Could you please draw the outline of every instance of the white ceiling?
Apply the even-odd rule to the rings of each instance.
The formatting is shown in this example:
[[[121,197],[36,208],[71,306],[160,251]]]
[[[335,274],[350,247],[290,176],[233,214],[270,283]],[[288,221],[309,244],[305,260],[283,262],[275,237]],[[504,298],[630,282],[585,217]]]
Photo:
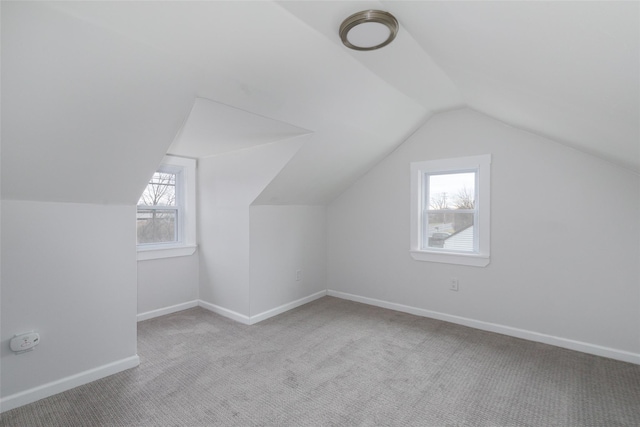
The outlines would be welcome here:
[[[547,2],[389,2],[384,5],[401,17],[405,27],[455,83],[469,106],[508,123],[543,135],[623,165],[640,172],[640,2],[578,1],[573,2],[551,1]]]
[[[640,23],[638,2],[268,2],[39,2],[2,3],[2,192],[4,198],[102,203],[134,203],[150,174],[167,151],[192,157],[204,157],[313,133],[257,200],[263,203],[326,203],[396,147],[431,115],[466,105],[515,126],[535,132],[640,172]],[[341,44],[336,31],[344,17],[367,8],[389,10],[402,24],[396,41],[380,51],[351,52]]]
[[[286,140],[293,137],[311,133],[310,131],[205,99],[197,98],[185,124],[169,149],[168,153],[186,157],[199,158],[204,158],[229,152],[246,149],[260,145]]]

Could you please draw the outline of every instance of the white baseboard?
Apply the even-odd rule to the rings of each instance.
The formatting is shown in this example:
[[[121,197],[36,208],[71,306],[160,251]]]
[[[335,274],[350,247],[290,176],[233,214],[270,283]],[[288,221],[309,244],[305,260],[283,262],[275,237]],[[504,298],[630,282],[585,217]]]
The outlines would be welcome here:
[[[472,319],[442,313],[410,306],[351,294],[332,290],[328,290],[327,295],[335,297],[416,315],[445,321],[478,329],[551,345],[595,355],[640,365],[640,354],[573,340],[535,332]]]
[[[247,325],[252,325],[272,317],[320,298],[327,295],[327,291],[324,290],[282,305],[253,316],[247,316],[225,308],[217,305],[200,300],[199,302],[199,306],[223,316]]]
[[[483,330],[524,339],[640,365],[640,354],[630,352],[525,330],[511,327],[442,313],[424,309],[333,290],[319,292],[250,317],[222,307],[201,300],[197,300],[139,314],[138,321],[144,320],[198,306],[247,325],[252,325],[327,295],[424,317],[432,318]],[[140,365],[139,357],[136,355],[67,377],[24,391],[0,399],[0,413],[4,412],[71,389]]]
[[[225,317],[229,318],[235,321],[248,325],[250,325],[250,318],[247,316],[214,304],[200,300],[199,299],[198,305],[203,308]]]
[[[23,391],[0,399],[0,412],[4,412],[39,400],[71,389],[88,383],[114,374],[140,365],[139,357],[136,355],[70,376]]]
[[[291,302],[250,317],[250,324],[254,324],[260,322],[269,318],[285,312],[310,302],[323,297],[327,295],[327,290],[321,291]]]
[[[199,299],[179,304],[138,314],[137,319],[138,322],[165,315],[173,313],[195,307],[199,306]]]

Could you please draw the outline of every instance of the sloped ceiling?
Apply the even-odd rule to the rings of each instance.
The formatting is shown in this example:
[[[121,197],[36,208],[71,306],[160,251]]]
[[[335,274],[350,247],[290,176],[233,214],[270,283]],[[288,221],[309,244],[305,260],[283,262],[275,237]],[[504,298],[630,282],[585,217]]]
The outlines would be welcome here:
[[[168,153],[184,157],[199,158],[204,158],[234,151],[246,149],[260,145],[286,140],[293,137],[311,133],[310,131],[281,122],[234,108],[202,98],[197,98],[186,122],[174,142],[169,148]]]
[[[9,199],[120,204],[134,204],[142,191],[151,171],[156,168],[193,104],[193,91],[174,64],[167,58],[141,45],[130,43],[127,38],[79,20],[40,4],[2,2],[1,40],[2,44],[1,82],[2,145],[1,149],[2,197]]]
[[[402,18],[403,25],[455,83],[469,106],[505,122],[543,135],[640,172],[640,2],[579,1],[573,2],[551,1],[540,2],[385,2],[386,7]]]
[[[2,2],[2,194],[3,198],[101,203],[135,203],[147,179],[167,150],[193,157],[208,156],[312,132],[302,147],[256,200],[260,203],[326,203],[392,150],[434,113],[467,106],[636,171],[640,171],[639,4],[635,2],[221,2]],[[343,47],[336,32],[344,17],[368,7],[394,12],[402,26],[397,39],[383,50],[357,53]]]

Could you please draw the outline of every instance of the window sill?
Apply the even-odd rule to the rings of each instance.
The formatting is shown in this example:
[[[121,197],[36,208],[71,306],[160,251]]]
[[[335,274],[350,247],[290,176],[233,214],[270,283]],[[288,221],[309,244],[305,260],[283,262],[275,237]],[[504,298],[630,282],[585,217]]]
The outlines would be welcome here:
[[[185,256],[193,255],[198,247],[196,246],[181,246],[177,247],[162,247],[142,248],[138,248],[137,256],[137,260],[140,261],[156,259]]]
[[[488,255],[468,254],[445,252],[437,252],[414,250],[410,251],[412,258],[419,261],[435,262],[480,267],[486,267],[490,262],[490,258]]]

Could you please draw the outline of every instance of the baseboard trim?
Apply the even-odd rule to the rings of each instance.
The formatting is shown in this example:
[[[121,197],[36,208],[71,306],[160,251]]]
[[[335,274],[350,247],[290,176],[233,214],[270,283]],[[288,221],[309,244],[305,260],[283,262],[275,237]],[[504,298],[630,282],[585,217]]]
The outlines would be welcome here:
[[[246,325],[252,325],[285,312],[292,309],[308,303],[327,295],[327,291],[325,290],[310,295],[263,312],[253,316],[247,316],[214,304],[200,300],[199,300],[198,305],[203,308]]]
[[[339,298],[407,313],[449,322],[478,329],[551,345],[585,353],[640,365],[640,354],[630,352],[564,338],[511,327],[433,311],[386,301],[361,296],[333,290],[328,290],[327,295]]]
[[[138,314],[137,319],[138,322],[169,314],[195,307],[199,306],[199,300],[195,300],[187,302],[178,304],[175,305]]]
[[[198,302],[199,306],[205,309],[238,322],[248,325],[250,325],[250,317],[244,315],[236,312],[214,304],[200,300]]]
[[[0,399],[0,413],[7,411],[74,388],[137,366],[141,363],[137,355],[130,357],[85,371],[14,394]]]
[[[278,315],[295,308],[308,303],[315,300],[323,297],[327,295],[327,290],[321,291],[291,302],[250,317],[250,324],[254,324],[262,321],[274,316]]]

